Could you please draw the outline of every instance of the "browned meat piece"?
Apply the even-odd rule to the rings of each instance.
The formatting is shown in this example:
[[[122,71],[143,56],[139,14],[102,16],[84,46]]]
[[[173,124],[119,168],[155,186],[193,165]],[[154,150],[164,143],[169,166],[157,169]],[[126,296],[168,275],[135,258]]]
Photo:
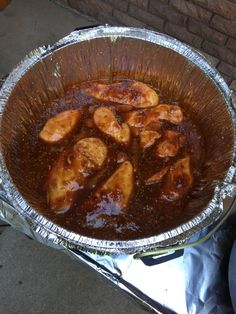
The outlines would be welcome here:
[[[152,111],[150,109],[142,110],[133,111],[122,115],[130,127],[133,134],[136,135],[140,135],[141,131],[145,129],[146,130],[156,131],[160,131],[162,123],[158,118],[150,120],[148,117],[151,112]]]
[[[130,131],[129,126],[125,123],[124,123],[120,125],[117,120],[114,114],[109,108],[105,107],[101,107],[97,109],[96,109],[94,113],[94,122],[98,129],[107,135],[111,137],[116,141],[121,144],[125,144],[126,145],[129,143],[130,139]]]
[[[138,110],[129,112],[124,114],[124,117],[129,126],[137,131],[137,133],[140,133],[141,129],[144,128],[149,130],[153,130],[157,131],[160,129],[161,125],[161,121],[164,120],[169,122],[173,124],[178,124],[182,122],[183,120],[183,115],[182,111],[180,107],[175,105],[171,105],[161,104],[163,105],[159,105],[154,108],[150,109]]]
[[[94,226],[98,223],[103,221],[103,224],[110,221],[111,216],[115,216],[120,214],[123,210],[127,209],[129,201],[131,197],[133,191],[134,183],[134,174],[133,167],[130,161],[124,161],[119,167],[103,185],[98,188],[93,196],[85,201],[77,210],[81,212],[87,213],[87,223]],[[102,219],[102,221],[99,220]]]
[[[128,112],[132,110],[133,110],[133,106],[131,105],[120,104],[116,104],[114,107],[115,111],[118,112],[123,113]]]
[[[150,177],[146,180],[145,179],[145,184],[148,185],[156,184],[162,181],[162,180],[167,173],[169,169],[169,167],[166,167],[162,169]]]
[[[135,81],[124,81],[121,82],[110,84],[93,83],[93,84],[84,90],[89,95],[97,99],[104,101],[109,101],[127,105],[131,105],[136,108],[144,108],[158,105],[159,97],[155,91],[147,85],[143,83]]]
[[[66,138],[68,137],[78,124],[82,115],[82,110],[68,110],[63,112],[62,112],[53,117],[48,120],[39,134],[39,138],[43,141],[49,144],[54,144],[62,141]]]
[[[85,138],[78,141],[74,146],[74,150],[75,152],[79,152],[85,157],[95,164],[95,166],[100,167],[102,166],[106,158],[107,154],[107,148],[105,144],[98,138],[91,137],[89,138]]]
[[[135,110],[137,111],[132,111],[125,114],[124,115],[126,121],[130,127],[139,128],[143,128],[145,125],[145,121],[147,112],[149,112],[149,110]]]
[[[66,152],[63,152],[59,157],[59,158],[54,164],[50,172],[48,180],[48,185],[47,196],[49,205],[52,210],[59,213],[67,211],[70,207],[75,193],[80,187],[79,183],[73,168],[68,165]]]
[[[171,201],[176,201],[182,198],[189,190],[193,182],[193,179],[190,167],[190,159],[189,157],[185,157],[185,158],[178,160],[175,164],[171,166],[166,178],[164,189],[161,195],[161,199]]]
[[[143,128],[144,128],[145,122],[146,112],[150,110],[138,110],[136,111],[131,111],[127,113],[123,114],[123,117],[129,126],[133,135],[139,135]]]
[[[99,201],[103,200],[107,202],[114,203],[121,210],[127,207],[133,190],[134,184],[134,176],[133,167],[130,161],[125,161],[97,191],[95,195]]]
[[[153,145],[156,141],[158,139],[161,137],[161,134],[155,131],[149,130],[142,130],[140,134],[140,145],[142,149],[143,150],[144,150],[149,147]]]
[[[86,138],[77,142],[71,150],[62,152],[58,159],[54,164],[50,172],[48,182],[48,201],[51,209],[58,213],[67,211],[71,206],[75,195],[77,191],[83,189],[86,182],[86,178],[93,174],[100,169],[107,157],[107,147],[99,138]]]
[[[183,115],[182,111],[180,107],[176,105],[172,105],[162,104],[150,110],[145,121],[145,124],[146,126],[153,122],[154,122],[157,120],[163,120],[168,121],[173,124],[178,124],[182,122],[183,120]]]
[[[164,133],[163,141],[161,141],[158,145],[157,143],[156,151],[156,155],[161,158],[172,157],[176,156],[179,150],[182,146],[184,144],[185,138],[181,133],[169,130]]]

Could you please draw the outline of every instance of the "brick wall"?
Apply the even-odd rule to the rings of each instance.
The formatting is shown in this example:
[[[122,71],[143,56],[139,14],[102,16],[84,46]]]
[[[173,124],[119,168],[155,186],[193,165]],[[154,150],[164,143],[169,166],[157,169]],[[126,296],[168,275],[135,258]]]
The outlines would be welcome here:
[[[114,25],[121,25],[150,28],[171,35],[191,45],[207,54],[211,61],[221,73],[229,85],[236,90],[236,0],[64,0],[73,8],[84,14],[92,16],[102,23],[108,23]]]

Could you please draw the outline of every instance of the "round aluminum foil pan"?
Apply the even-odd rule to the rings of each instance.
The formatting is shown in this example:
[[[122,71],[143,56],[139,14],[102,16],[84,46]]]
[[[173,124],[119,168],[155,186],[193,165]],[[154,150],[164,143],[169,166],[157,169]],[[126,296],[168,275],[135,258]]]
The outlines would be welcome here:
[[[24,222],[24,229],[42,242],[53,246],[58,244],[70,248],[76,248],[98,253],[124,253],[129,254],[153,249],[157,247],[165,247],[186,241],[191,235],[223,217],[230,210],[224,201],[227,196],[234,196],[236,191],[234,183],[235,167],[235,109],[233,105],[231,93],[226,83],[216,70],[210,65],[202,55],[190,47],[166,35],[143,29],[120,27],[103,26],[86,30],[73,32],[52,46],[42,47],[31,52],[11,73],[2,87],[0,94],[0,114],[1,144],[0,160],[1,180],[0,192],[2,217],[7,216],[10,212],[4,204],[9,203],[11,207],[11,218],[13,207],[16,215],[20,216]],[[189,210],[198,208],[198,213],[188,218],[176,228],[160,234],[142,239],[126,241],[115,241],[95,239],[71,232],[55,224],[40,213],[40,199],[34,192],[32,188],[32,180],[37,180],[19,166],[18,161],[20,153],[25,144],[20,140],[32,131],[35,122],[46,107],[54,99],[63,95],[67,87],[74,83],[102,78],[112,80],[124,78],[129,78],[149,83],[159,88],[170,97],[179,100],[186,111],[191,114],[201,127],[207,144],[205,178],[206,184],[195,202],[188,204]],[[14,218],[11,223],[14,227]]]

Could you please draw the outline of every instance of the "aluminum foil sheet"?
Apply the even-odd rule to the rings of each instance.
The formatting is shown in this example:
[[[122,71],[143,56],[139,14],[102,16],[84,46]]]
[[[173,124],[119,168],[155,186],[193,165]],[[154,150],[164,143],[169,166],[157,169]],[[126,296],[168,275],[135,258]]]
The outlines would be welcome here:
[[[233,311],[230,299],[228,283],[228,265],[231,247],[236,237],[236,212],[235,199],[230,199],[229,208],[233,210],[232,214],[224,224],[208,241],[195,247],[185,249],[183,255],[165,262],[151,266],[147,266],[142,260],[135,260],[132,255],[120,254],[116,254],[112,256],[106,255],[101,255],[85,252],[78,250],[71,250],[66,247],[60,246],[57,247],[78,261],[86,264],[99,273],[115,285],[134,298],[146,308],[156,313],[169,314],[233,314]],[[44,243],[46,239],[38,237],[36,233],[29,229],[24,219],[17,214],[12,207],[5,204],[0,211],[0,218],[12,224],[15,228]],[[203,237],[208,231],[208,227],[201,231],[189,239],[189,241],[195,241]],[[154,263],[159,260],[151,258]]]
[[[223,203],[226,196],[235,194],[234,176],[235,172],[235,109],[232,103],[231,93],[223,79],[215,69],[197,52],[188,46],[168,36],[143,29],[104,26],[72,33],[52,46],[39,48],[30,53],[11,73],[4,84],[0,94],[1,150],[0,157],[1,179],[1,195],[4,203],[0,212],[3,218],[8,215],[19,216],[23,222],[23,229],[37,239],[46,244],[95,252],[115,254],[122,253],[130,254],[155,248],[183,242],[199,230],[220,219],[230,208]],[[184,109],[194,115],[209,138],[208,153],[212,160],[206,172],[206,181],[210,182],[205,188],[203,195],[198,200],[197,204],[190,204],[190,208],[201,207],[199,213],[178,227],[161,234],[143,239],[128,241],[113,241],[99,240],[71,232],[57,225],[40,214],[40,200],[33,192],[31,182],[32,178],[17,163],[17,155],[24,143],[20,141],[20,135],[30,133],[35,122],[47,105],[54,99],[64,94],[66,87],[75,82],[103,78],[116,79],[126,77],[150,83],[164,91],[169,96],[178,95],[178,100],[182,102]],[[9,219],[10,223],[17,226],[18,220]],[[4,206],[7,202],[11,207],[11,211]]]

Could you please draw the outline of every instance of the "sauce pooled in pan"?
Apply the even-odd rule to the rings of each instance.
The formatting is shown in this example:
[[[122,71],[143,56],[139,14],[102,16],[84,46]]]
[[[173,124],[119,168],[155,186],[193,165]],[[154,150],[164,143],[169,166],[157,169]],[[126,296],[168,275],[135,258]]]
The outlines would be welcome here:
[[[105,84],[101,82],[88,82],[71,88],[62,99],[56,101],[53,105],[55,111],[46,112],[36,129],[38,139],[31,149],[41,155],[38,167],[41,173],[41,182],[38,186],[39,193],[45,198],[46,205],[43,214],[65,228],[88,236],[105,239],[132,239],[153,235],[178,225],[184,214],[185,206],[191,197],[191,191],[196,183],[201,177],[201,166],[204,155],[203,139],[196,126],[186,114],[180,104],[164,98],[160,92],[155,91],[152,87],[140,82],[127,80],[110,84]]]

